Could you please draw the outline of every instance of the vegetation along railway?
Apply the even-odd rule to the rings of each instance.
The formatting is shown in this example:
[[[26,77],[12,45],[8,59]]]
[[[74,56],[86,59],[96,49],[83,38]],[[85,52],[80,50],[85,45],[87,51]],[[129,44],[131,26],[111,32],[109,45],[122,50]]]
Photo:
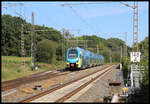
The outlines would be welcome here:
[[[67,82],[61,83],[56,83],[56,86],[55,86],[51,88],[43,89],[40,91],[38,90],[38,93],[31,94],[27,96],[21,97],[21,99],[19,100],[15,100],[18,102],[37,102],[41,101],[46,102],[44,101],[57,102],[63,102],[70,98],[70,97],[74,95],[87,86],[95,80],[103,75],[103,76],[110,71],[115,68],[118,67],[118,64],[114,64],[114,65],[109,64],[103,65],[104,60],[103,56],[95,54],[89,51],[76,47],[70,47],[66,53],[67,57],[66,58],[67,65],[66,69],[63,69],[55,71],[46,71],[35,74],[29,76],[16,79],[9,81],[3,82],[2,85],[2,91],[9,91],[9,90],[14,88],[19,89],[19,86],[32,83],[37,82],[48,79],[49,80],[59,77],[68,75],[69,77],[72,73],[73,72],[77,72],[79,73],[84,69],[94,70],[92,68],[97,66],[98,67],[102,67],[101,69],[94,71],[79,77],[73,78]],[[57,92],[61,92],[58,90],[63,90],[61,89],[65,89],[65,91],[61,93],[65,95],[63,95],[54,96],[59,99],[54,100],[53,95],[57,94]],[[48,97],[47,101],[42,98],[47,99],[43,96],[48,96],[50,95],[51,96],[52,94],[52,98],[51,99]],[[34,89],[38,89],[39,88],[38,87],[42,88],[42,84],[39,85],[34,87],[37,87]],[[67,92],[71,88],[73,88],[73,90],[69,92]],[[3,99],[4,101],[8,99],[9,97],[5,98],[7,99]],[[82,73],[87,73],[87,71],[86,71]],[[7,94],[8,93],[4,94],[7,95]],[[11,95],[12,94],[8,95],[11,96]],[[48,83],[50,82],[45,82]]]
[[[46,79],[51,78],[62,75],[68,74],[67,69],[70,70],[73,68],[74,70],[78,70],[80,68],[84,68],[97,66],[101,64],[103,64],[104,59],[103,57],[88,51],[77,47],[73,47],[73,48],[68,49],[67,54],[67,65],[66,72],[65,69],[61,69],[57,71],[46,71],[38,73],[24,77],[16,79],[3,82],[2,83],[2,91],[6,91],[6,90],[18,87],[18,86],[26,83],[30,83],[36,81],[38,81]],[[65,72],[60,73],[61,71],[65,71]]]
[[[6,101],[11,102],[12,100],[12,96],[16,95],[15,94],[15,93],[10,94],[9,90],[15,90],[18,97],[17,99],[17,97],[13,99],[16,102],[66,102],[75,95],[84,89],[89,85],[96,80],[100,78],[101,79],[107,74],[118,67],[120,65],[118,64],[104,64],[104,57],[102,56],[78,47],[72,47],[67,50],[66,55],[66,67],[67,68],[54,71],[46,71],[38,73],[24,77],[8,81],[2,82],[3,99],[4,103]],[[117,93],[113,93],[110,98],[112,101],[116,102],[120,102],[121,97],[117,95],[121,94],[119,88],[119,92]],[[50,83],[46,80],[52,80],[55,79],[55,84],[51,85],[46,85],[48,86],[44,87],[43,88],[44,84],[49,84]],[[27,87],[23,90],[17,92],[16,90],[18,89],[22,89],[21,85],[22,86],[27,85],[25,84],[30,84],[32,85]],[[113,84],[121,84],[120,79],[119,82],[114,81]],[[71,78],[73,72],[77,75],[76,76]],[[80,73],[84,73],[84,75],[80,76]],[[89,71],[85,71],[88,70],[92,72],[88,73],[87,72]],[[69,78],[65,81],[65,77]],[[96,70],[92,68],[97,68],[97,70]],[[114,98],[118,98],[115,101]],[[46,81],[42,83],[41,84],[42,81]],[[39,84],[34,84],[36,82]],[[105,102],[103,101],[98,101],[101,102]],[[25,91],[25,95],[23,94]],[[60,81],[64,80],[63,82]],[[28,89],[29,91],[25,90]]]
[[[27,3],[12,3],[2,2],[2,33],[1,37],[2,45],[1,57],[2,61],[1,76],[2,80],[1,85],[1,93],[2,102],[19,102],[23,103],[30,102],[56,102],[60,103],[65,102],[115,102],[149,102],[149,96],[148,92],[149,86],[149,67],[148,69],[149,61],[149,37],[147,33],[147,25],[142,20],[146,20],[145,15],[148,2],[139,2],[136,1],[132,2],[111,2],[109,8],[106,1],[101,7],[101,3],[96,2],[86,3],[53,3],[49,2],[44,4],[44,8],[40,11],[32,11],[43,7],[43,3],[39,3],[38,6]],[[119,18],[115,24],[117,30],[115,30],[111,27],[107,27],[112,25],[105,19],[114,19],[109,16],[105,16],[109,18],[97,18],[102,15],[92,16],[96,9],[91,9],[94,7],[88,5],[97,5],[101,10],[105,9],[105,12],[110,13],[111,5],[114,10],[123,10],[127,7],[133,10],[132,18],[128,18],[129,13],[123,15],[118,14],[117,17]],[[76,5],[87,5],[88,10],[80,16],[80,12],[75,10],[82,7]],[[82,22],[86,23],[86,26],[82,25],[68,10],[63,7],[68,7]],[[145,38],[138,43],[138,33],[143,35]],[[130,26],[130,19],[133,20],[132,28],[126,25],[120,26],[120,23],[125,23]],[[132,45],[127,42],[129,39],[131,44],[130,34],[129,35],[132,29],[133,40]],[[96,24],[88,24],[91,22],[84,19],[91,20],[95,20],[91,23],[98,23]],[[75,24],[77,28],[73,28],[71,24]],[[112,30],[116,33],[109,33],[107,32]],[[53,17],[60,21],[53,21]],[[51,8],[46,8],[46,4],[49,7],[49,3]],[[143,5],[142,12],[141,11],[141,4]],[[38,20],[37,21],[37,16],[42,19]],[[99,26],[103,24],[108,24],[105,26]],[[17,12],[17,7],[21,11]],[[51,13],[46,13],[47,9]],[[122,21],[125,17],[127,21]],[[125,39],[121,39],[125,34]],[[96,28],[90,28],[96,25]],[[106,30],[104,33],[100,30]],[[138,16],[142,19],[139,21]],[[32,6],[26,10],[28,6]],[[143,15],[141,18],[139,13]],[[86,16],[86,18],[82,18],[82,16]],[[31,19],[31,23],[27,20]],[[49,19],[49,23],[45,21]],[[138,24],[141,22],[145,24]],[[106,39],[107,35],[110,37]],[[119,6],[120,4],[125,6]],[[25,7],[21,8],[17,6]],[[114,23],[114,20],[110,21]],[[116,4],[115,9],[114,4]],[[39,25],[39,23],[44,25]],[[84,8],[82,8],[83,12]],[[40,14],[45,13],[47,14]],[[94,18],[96,19],[89,19]]]

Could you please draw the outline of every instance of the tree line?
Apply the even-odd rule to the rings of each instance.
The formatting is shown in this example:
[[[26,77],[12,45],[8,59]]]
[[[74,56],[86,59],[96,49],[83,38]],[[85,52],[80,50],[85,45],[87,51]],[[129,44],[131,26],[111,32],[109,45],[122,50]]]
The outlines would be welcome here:
[[[16,56],[21,57],[21,24],[24,24],[24,39],[25,55],[26,57],[30,57],[31,53],[31,33],[30,33],[26,31],[31,31],[32,27],[31,23],[27,23],[26,20],[23,19],[19,17],[9,15],[4,14],[6,15],[2,15],[2,26],[1,45],[2,49],[1,54],[3,56]],[[54,27],[49,27],[42,25],[43,26],[37,25],[35,25],[35,30],[50,30],[48,31],[36,31],[35,34],[35,39],[37,56],[37,61],[51,63],[55,61],[59,61],[62,60],[62,54],[63,56],[62,49],[62,44],[63,34],[59,31],[53,28]],[[122,52],[124,52],[124,48],[125,42],[117,38],[113,38],[105,39],[95,35],[94,34],[89,36],[87,35],[82,36],[78,37],[73,37],[73,34],[72,34],[68,32],[67,34],[74,40],[78,39],[79,40],[92,40],[86,43],[90,51],[97,52],[96,48],[99,48],[100,50],[98,52],[103,55],[105,59],[104,61],[106,62],[110,62],[110,58],[112,55],[112,62],[120,62],[121,52],[121,46],[122,48]],[[129,57],[129,53],[131,50],[131,48],[127,46],[127,51]],[[69,47],[65,46],[66,49]],[[67,38],[66,36],[65,39]]]

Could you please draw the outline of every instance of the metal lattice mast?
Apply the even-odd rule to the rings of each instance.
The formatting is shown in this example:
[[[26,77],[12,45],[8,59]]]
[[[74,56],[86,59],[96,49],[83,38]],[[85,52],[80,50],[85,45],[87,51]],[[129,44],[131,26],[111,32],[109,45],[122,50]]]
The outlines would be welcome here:
[[[35,41],[34,37],[35,39],[34,34],[34,12],[32,12],[32,27],[31,40],[31,64],[33,67],[34,69],[35,63]]]
[[[132,52],[138,52],[138,2],[134,2],[134,6],[129,5],[122,2],[119,2],[128,7],[131,7],[133,10],[133,39]]]
[[[133,16],[133,44],[132,51],[134,52],[138,52],[138,2],[134,2],[134,6],[133,11],[134,9],[133,13],[134,11]]]
[[[134,6],[132,6],[128,4],[121,2],[119,2],[128,7],[130,7],[134,10],[133,15],[133,42],[132,51],[134,52],[138,52],[138,2],[134,2]],[[85,5],[86,3],[75,3],[77,4],[61,4],[61,6],[65,6],[78,5]],[[89,4],[91,3],[87,3],[88,4]]]
[[[64,50],[65,46],[65,42],[64,39],[65,29],[63,29],[62,32],[62,60],[65,61],[65,48]]]
[[[78,31],[79,34],[80,30],[81,29],[62,29],[62,60],[66,61],[65,60],[66,50],[67,47],[68,49],[71,44],[69,44],[70,40],[69,38],[72,38],[70,37],[72,36],[69,37],[69,31]],[[72,47],[73,46],[75,46],[75,41],[74,39]],[[78,45],[78,41],[77,39],[77,43]]]
[[[97,54],[99,54],[99,48],[97,43]]]
[[[24,45],[24,26],[25,25],[21,24],[21,47],[22,59],[22,65],[25,66],[25,61],[24,56],[25,58]]]
[[[66,36],[67,40],[67,49],[68,47],[68,43],[70,39],[68,39],[72,37],[68,37],[69,35],[69,31],[77,31],[79,35],[80,29],[66,29],[66,30],[68,34],[67,38]],[[76,44],[77,42],[77,47],[78,45],[78,38]],[[76,46],[75,41],[74,42],[74,46]]]

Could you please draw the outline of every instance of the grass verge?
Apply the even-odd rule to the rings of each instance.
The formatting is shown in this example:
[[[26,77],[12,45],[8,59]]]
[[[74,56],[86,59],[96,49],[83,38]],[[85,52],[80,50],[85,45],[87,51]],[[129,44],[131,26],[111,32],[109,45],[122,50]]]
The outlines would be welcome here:
[[[43,63],[39,63],[37,64],[41,67],[37,68],[39,69],[37,70],[32,71],[31,68],[31,59],[30,57],[26,57],[25,60],[25,66],[22,66],[22,59],[21,57],[9,56],[2,56],[1,59],[2,57],[1,61],[2,59],[1,70],[2,74],[1,75],[2,81],[5,81],[14,79],[29,75],[40,72],[48,70],[53,70],[60,69],[65,67],[65,62],[61,61],[56,61],[56,62],[52,64]]]

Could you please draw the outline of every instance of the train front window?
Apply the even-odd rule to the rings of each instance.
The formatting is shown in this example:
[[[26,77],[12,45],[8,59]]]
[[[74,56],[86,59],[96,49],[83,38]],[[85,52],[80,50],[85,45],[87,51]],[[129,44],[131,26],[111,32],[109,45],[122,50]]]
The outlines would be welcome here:
[[[75,49],[70,49],[68,55],[69,60],[70,59],[74,59],[77,58],[77,50]]]

